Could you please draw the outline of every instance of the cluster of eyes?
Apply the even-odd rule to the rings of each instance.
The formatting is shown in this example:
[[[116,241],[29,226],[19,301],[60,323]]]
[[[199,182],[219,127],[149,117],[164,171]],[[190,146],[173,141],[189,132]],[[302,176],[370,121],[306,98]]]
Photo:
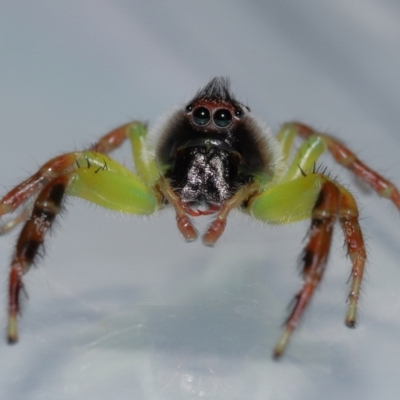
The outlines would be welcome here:
[[[223,128],[228,127],[232,123],[233,117],[231,111],[227,109],[223,108],[216,109],[212,114],[207,107],[201,106],[195,108],[194,109],[192,105],[188,105],[186,108],[187,113],[192,113],[192,119],[194,124],[201,126],[207,125],[212,120],[214,124],[218,127]],[[238,118],[242,117],[244,113],[240,108],[235,111],[235,117]]]

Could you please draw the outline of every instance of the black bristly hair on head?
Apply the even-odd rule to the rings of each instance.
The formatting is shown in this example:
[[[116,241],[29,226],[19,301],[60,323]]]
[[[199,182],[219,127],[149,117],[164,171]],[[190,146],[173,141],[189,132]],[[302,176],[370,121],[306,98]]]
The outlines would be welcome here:
[[[238,104],[238,102],[235,98],[231,91],[230,79],[227,77],[215,77],[204,87],[198,91],[192,101],[192,104],[198,100],[202,99],[214,101],[222,101],[227,102],[233,104]]]

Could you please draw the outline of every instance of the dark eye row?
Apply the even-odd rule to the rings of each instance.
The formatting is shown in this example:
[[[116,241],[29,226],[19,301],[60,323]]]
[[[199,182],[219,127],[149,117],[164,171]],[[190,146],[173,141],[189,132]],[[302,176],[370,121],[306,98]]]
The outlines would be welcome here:
[[[193,122],[197,125],[201,126],[205,125],[209,123],[211,119],[211,114],[209,109],[205,107],[197,107],[193,109],[193,105],[189,105],[185,108],[188,113],[192,112]],[[223,128],[229,126],[231,123],[233,118],[232,114],[228,109],[220,108],[215,111],[212,117],[214,124],[219,127]],[[235,117],[240,118],[243,116],[243,110],[239,109],[235,111]]]

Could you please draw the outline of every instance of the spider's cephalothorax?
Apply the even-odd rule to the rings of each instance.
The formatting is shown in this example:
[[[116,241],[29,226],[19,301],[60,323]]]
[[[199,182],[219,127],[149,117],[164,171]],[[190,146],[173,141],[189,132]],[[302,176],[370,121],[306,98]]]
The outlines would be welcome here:
[[[161,128],[162,134],[156,150],[156,159],[173,190],[187,209],[202,214],[216,211],[242,187],[254,181],[257,175],[272,176],[274,167],[274,155],[270,155],[263,126],[258,126],[248,108],[238,102],[230,92],[228,80],[221,78],[215,78],[186,106],[174,111]],[[205,211],[200,211],[199,206],[204,206]]]
[[[323,275],[330,248],[334,222],[340,222],[352,268],[348,310],[345,321],[347,326],[355,327],[357,306],[366,258],[364,243],[358,220],[357,204],[348,190],[314,167],[320,155],[328,150],[336,161],[351,170],[382,196],[388,198],[400,209],[400,194],[394,185],[364,164],[342,143],[303,124],[296,122],[284,124],[276,136],[272,136],[264,123],[260,122],[245,105],[237,101],[230,91],[229,82],[227,78],[214,78],[186,105],[174,109],[165,116],[149,135],[143,123],[135,121],[122,126],[101,137],[99,141],[87,150],[63,154],[48,161],[36,173],[6,194],[0,201],[0,217],[21,208],[21,212],[0,227],[2,233],[6,233],[19,223],[24,222],[12,260],[9,280],[8,341],[13,344],[18,339],[17,320],[23,276],[34,262],[47,233],[60,210],[65,195],[77,196],[106,208],[126,213],[148,215],[169,205],[175,208],[178,229],[187,241],[195,240],[198,235],[192,224],[192,218],[204,215],[213,215],[213,220],[203,236],[204,245],[213,245],[223,233],[230,210],[237,208],[259,220],[274,224],[290,223],[307,218],[311,219],[311,226],[302,259],[303,286],[297,295],[283,332],[274,350],[274,356],[279,357],[284,351],[291,336]],[[131,142],[136,169],[135,174],[106,155],[127,139]],[[300,148],[293,152],[293,142],[297,135],[304,140]]]

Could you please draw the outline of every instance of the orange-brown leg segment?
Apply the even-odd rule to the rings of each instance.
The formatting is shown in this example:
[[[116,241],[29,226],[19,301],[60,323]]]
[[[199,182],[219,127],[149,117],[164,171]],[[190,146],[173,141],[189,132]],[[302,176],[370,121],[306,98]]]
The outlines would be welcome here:
[[[62,200],[69,181],[69,175],[64,175],[56,178],[46,185],[39,195],[35,203],[31,216],[26,222],[20,234],[12,261],[9,279],[9,288],[8,329],[7,334],[9,343],[14,343],[18,340],[17,318],[20,307],[20,292],[23,287],[22,276],[28,271],[43,243],[45,235],[48,231],[58,213],[60,212]]]
[[[5,214],[13,212],[20,206],[24,204],[31,197],[39,193],[44,186],[53,179],[61,175],[66,173],[75,168],[76,153],[68,153],[54,158],[46,163],[33,175],[6,194],[0,201],[0,217]]]
[[[333,227],[339,210],[341,194],[339,188],[332,182],[327,180],[322,183],[320,192],[312,212],[312,218],[308,242],[305,248],[302,260],[303,264],[302,274],[304,283],[302,288],[295,298],[294,306],[285,324],[284,330],[274,350],[273,354],[274,358],[279,358],[283,353],[287,345],[294,330],[298,324],[305,309],[309,303],[315,290],[323,275],[330,249]]]
[[[355,327],[358,301],[360,294],[361,284],[364,272],[366,257],[366,252],[361,229],[358,220],[358,211],[356,203],[353,197],[348,191],[341,187],[341,206],[339,214],[339,219],[344,236],[348,255],[352,263],[351,282],[350,292],[348,298],[349,305],[345,320],[345,324],[349,327]]]
[[[88,149],[90,150],[105,154],[107,154],[122,145],[122,144],[128,137],[128,132],[134,124],[141,124],[143,123],[133,121],[127,124],[125,124],[115,129],[103,136],[94,144]]]
[[[287,125],[291,125],[296,129],[299,136],[306,139],[313,135],[318,135],[324,138],[330,152],[337,162],[347,168],[353,171],[355,175],[364,181],[369,185],[381,196],[390,199],[400,211],[400,192],[391,182],[380,175],[357,158],[357,156],[338,140],[328,135],[322,134],[314,130],[305,124],[294,122]]]

